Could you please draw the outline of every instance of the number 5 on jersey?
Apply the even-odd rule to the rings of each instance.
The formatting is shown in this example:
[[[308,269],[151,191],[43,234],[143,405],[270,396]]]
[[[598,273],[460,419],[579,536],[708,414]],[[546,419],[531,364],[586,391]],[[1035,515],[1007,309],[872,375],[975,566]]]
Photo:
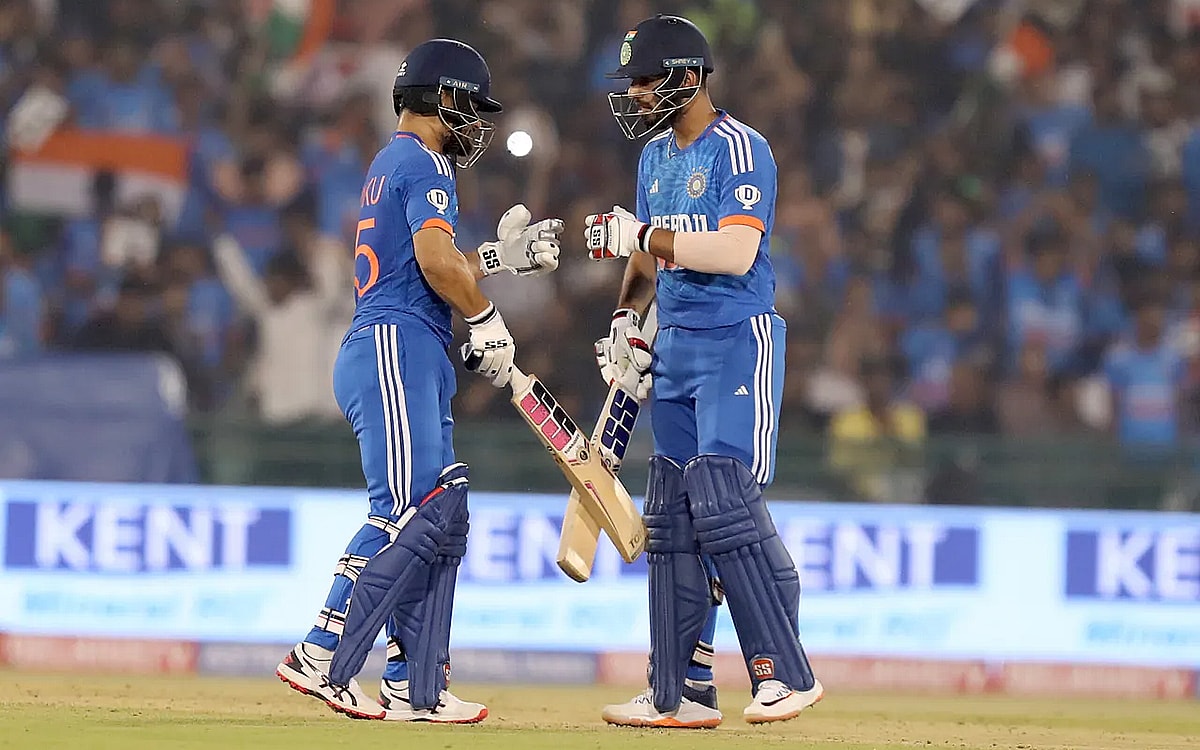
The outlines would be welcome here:
[[[362,242],[362,236],[364,231],[373,229],[377,223],[373,216],[359,220],[357,227],[355,245],[355,285],[356,295],[360,298],[378,282],[380,268],[378,257],[371,246]],[[360,257],[365,258],[367,262],[367,277],[364,281],[360,276],[358,262]]]

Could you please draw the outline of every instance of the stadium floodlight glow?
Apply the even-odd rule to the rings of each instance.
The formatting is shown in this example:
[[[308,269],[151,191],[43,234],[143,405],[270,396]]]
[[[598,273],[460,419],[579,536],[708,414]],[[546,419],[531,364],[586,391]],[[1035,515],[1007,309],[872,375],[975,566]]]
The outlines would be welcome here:
[[[530,134],[523,130],[516,130],[509,135],[506,144],[508,151],[514,156],[521,159],[531,153],[533,146],[533,140]]]

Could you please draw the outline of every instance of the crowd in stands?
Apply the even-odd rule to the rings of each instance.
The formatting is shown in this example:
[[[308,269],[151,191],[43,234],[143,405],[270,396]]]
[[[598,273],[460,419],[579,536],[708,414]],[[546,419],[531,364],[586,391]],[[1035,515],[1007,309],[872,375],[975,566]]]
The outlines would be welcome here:
[[[398,63],[414,44],[439,34],[476,44],[492,65],[494,95],[506,104],[493,148],[474,169],[459,173],[461,248],[493,238],[496,218],[514,201],[568,221],[562,266],[544,279],[486,281],[515,335],[523,366],[543,376],[572,413],[591,413],[602,395],[590,343],[605,332],[621,271],[586,261],[577,238],[585,215],[632,199],[638,144],[625,141],[609,114],[605,95],[625,30],[654,11],[682,12],[704,27],[717,52],[713,100],[769,138],[780,170],[773,249],[780,311],[789,322],[784,420],[847,441],[883,436],[914,444],[936,434],[1050,435],[1107,431],[1134,450],[1177,449],[1200,424],[1200,15],[1193,0],[1044,0],[1034,3],[910,0],[618,0],[336,0],[333,22],[316,50],[296,42],[310,30],[270,0],[0,0],[0,93],[6,154],[0,262],[0,358],[60,350],[166,351],[181,361],[195,412],[252,412],[273,423],[340,418],[328,387],[332,357],[353,307],[352,246],[364,168],[396,124],[389,91]],[[41,208],[24,184],[50,131],[132,135],[182,144],[188,158],[178,191],[141,190],[115,168],[85,170],[84,209]],[[506,397],[478,379],[463,378],[457,408],[463,418],[507,414]],[[513,130],[530,132],[534,149],[521,159],[504,148]]]

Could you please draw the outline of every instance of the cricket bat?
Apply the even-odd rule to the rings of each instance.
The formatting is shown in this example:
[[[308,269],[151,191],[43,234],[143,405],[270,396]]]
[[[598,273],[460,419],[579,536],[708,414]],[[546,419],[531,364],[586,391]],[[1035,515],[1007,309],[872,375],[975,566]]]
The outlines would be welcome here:
[[[597,535],[602,529],[609,537],[625,562],[633,562],[644,550],[646,532],[641,515],[624,486],[604,464],[600,455],[537,377],[514,368],[510,382],[512,389],[511,402],[550,453],[573,489],[572,497],[578,497],[581,506],[597,525]]]
[[[623,381],[613,382],[590,440],[606,466],[615,477],[619,472],[640,408],[636,393],[639,374],[631,368]],[[590,577],[597,551],[601,528],[599,521],[585,507],[578,492],[573,491],[566,506],[556,561],[560,569],[569,577],[578,582],[586,582]],[[651,346],[657,331],[656,304],[651,304],[642,327],[644,337]]]

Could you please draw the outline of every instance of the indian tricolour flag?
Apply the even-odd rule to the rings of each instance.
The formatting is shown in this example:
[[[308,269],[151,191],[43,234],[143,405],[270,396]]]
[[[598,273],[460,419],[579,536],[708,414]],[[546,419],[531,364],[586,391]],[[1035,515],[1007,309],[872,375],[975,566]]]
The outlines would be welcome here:
[[[50,134],[34,149],[9,148],[9,165],[7,177],[8,199],[13,210],[70,216],[83,216],[93,211],[92,192],[96,176],[106,170],[114,175],[117,203],[135,199],[148,194],[158,198],[165,219],[172,223],[177,217],[186,195],[189,163],[188,144],[184,139],[153,135],[61,128]]]
[[[266,33],[273,59],[289,61],[302,60],[312,55],[327,39],[333,26],[336,10],[336,0],[245,0],[250,21]]]

